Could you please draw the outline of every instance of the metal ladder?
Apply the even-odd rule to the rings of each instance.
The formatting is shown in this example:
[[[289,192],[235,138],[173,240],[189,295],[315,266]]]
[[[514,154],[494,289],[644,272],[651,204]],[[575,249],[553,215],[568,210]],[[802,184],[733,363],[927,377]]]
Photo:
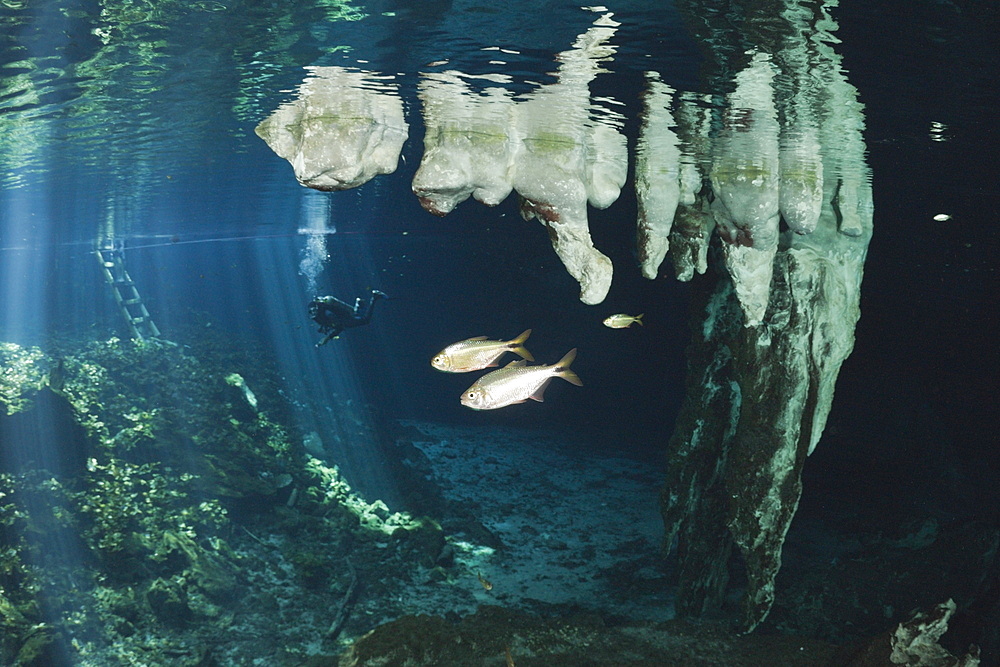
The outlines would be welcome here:
[[[111,288],[114,297],[128,325],[133,338],[139,339],[160,337],[160,331],[152,320],[134,283],[126,269],[122,249],[111,245],[95,250],[95,254],[99,262],[106,281]]]

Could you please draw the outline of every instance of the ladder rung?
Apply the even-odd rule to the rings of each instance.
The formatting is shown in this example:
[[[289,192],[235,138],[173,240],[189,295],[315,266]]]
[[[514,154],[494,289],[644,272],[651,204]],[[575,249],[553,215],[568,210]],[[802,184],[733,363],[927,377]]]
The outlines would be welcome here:
[[[124,258],[120,253],[109,247],[96,250],[96,254],[102,267],[105,278],[111,288],[122,313],[134,335],[139,338],[146,336],[159,336],[159,331],[153,322],[134,283],[125,268]]]

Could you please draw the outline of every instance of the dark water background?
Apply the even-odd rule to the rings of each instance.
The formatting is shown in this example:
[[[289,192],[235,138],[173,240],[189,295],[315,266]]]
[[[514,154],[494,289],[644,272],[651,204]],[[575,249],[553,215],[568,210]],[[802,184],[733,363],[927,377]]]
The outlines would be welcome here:
[[[866,139],[875,187],[875,230],[866,264],[856,348],[840,373],[830,428],[806,472],[805,483],[814,489],[813,502],[828,507],[838,501],[823,499],[826,485],[847,487],[846,494],[862,504],[896,507],[915,515],[944,507],[981,516],[995,514],[1000,457],[992,424],[1000,409],[1000,355],[994,341],[1000,326],[998,261],[1000,234],[983,222],[1000,206],[1000,191],[996,188],[998,133],[990,118],[998,100],[996,84],[1000,54],[991,35],[997,29],[1000,10],[994,3],[846,3],[837,11],[843,63],[866,108]],[[944,481],[958,470],[963,480],[959,485]],[[932,216],[948,213],[952,219],[938,223]],[[934,122],[947,126],[943,134],[934,131]]]
[[[123,22],[117,49],[102,46],[97,2],[10,3],[0,9],[6,32],[0,39],[0,168],[0,340],[43,345],[50,336],[126,334],[91,251],[112,207],[130,271],[165,337],[184,343],[216,336],[251,360],[263,351],[283,371],[291,391],[318,404],[350,397],[377,407],[376,417],[553,428],[579,434],[581,445],[659,457],[683,395],[688,286],[669,278],[645,281],[633,264],[635,201],[630,182],[610,210],[589,212],[595,244],[615,261],[616,277],[605,304],[585,307],[538,223],[521,221],[513,197],[492,210],[470,200],[442,220],[423,212],[409,187],[423,150],[416,74],[440,59],[465,72],[510,74],[518,85],[551,81],[554,54],[568,48],[596,16],[566,2],[510,2],[500,6],[445,2],[413,3],[383,1],[343,7],[320,3],[163,4],[157,15]],[[998,381],[996,128],[997,8],[989,2],[850,2],[834,10],[844,67],[866,108],[866,138],[875,191],[875,230],[866,265],[856,349],[843,368],[827,433],[807,471],[806,498],[833,504],[844,483],[900,495],[900,504],[919,502],[897,455],[924,473],[944,460],[954,461],[969,481],[964,510],[996,496]],[[327,237],[330,258],[318,289],[348,300],[370,285],[389,293],[371,325],[317,350],[317,335],[305,312],[310,293],[300,270],[304,192],[287,165],[253,134],[253,128],[301,83],[304,65],[358,65],[396,74],[411,130],[399,169],[354,190],[328,195],[337,232]],[[607,7],[622,24],[613,41],[619,50],[591,86],[592,96],[618,100],[632,151],[635,145],[644,71],[653,69],[678,90],[716,92],[702,77],[704,56],[673,6],[624,1]],[[457,401],[469,378],[435,373],[429,358],[447,343],[474,335],[509,337],[533,327],[530,350],[548,364],[575,346],[583,389],[556,382],[544,402],[488,413],[468,412]],[[614,332],[599,324],[611,312],[646,312],[646,327]],[[491,65],[487,45],[514,50],[504,66]],[[893,483],[871,461],[891,460]]]

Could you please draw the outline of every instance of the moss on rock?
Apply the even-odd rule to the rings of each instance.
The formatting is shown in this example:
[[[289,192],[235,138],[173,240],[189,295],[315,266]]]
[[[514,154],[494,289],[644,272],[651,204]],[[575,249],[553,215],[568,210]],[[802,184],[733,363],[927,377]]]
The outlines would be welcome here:
[[[385,570],[432,563],[445,542],[437,522],[396,512],[380,501],[367,501],[354,493],[335,466],[307,456],[299,436],[291,437],[280,398],[260,365],[247,370],[216,359],[195,358],[186,347],[158,340],[128,341],[115,338],[73,346],[64,343],[54,352],[1,344],[0,419],[42,423],[57,411],[74,429],[43,434],[44,445],[73,455],[72,465],[56,465],[25,444],[39,439],[23,431],[9,450],[26,454],[12,466],[0,463],[0,664],[204,664],[214,645],[236,621],[278,633],[306,635],[314,625],[320,628],[313,637],[298,636],[299,647],[315,642],[332,620],[322,616],[333,600],[347,599],[358,578],[377,591]],[[302,597],[319,612],[303,630],[301,620],[275,627],[275,614],[302,603]],[[267,647],[282,664],[292,664],[305,648],[283,647],[276,637]]]

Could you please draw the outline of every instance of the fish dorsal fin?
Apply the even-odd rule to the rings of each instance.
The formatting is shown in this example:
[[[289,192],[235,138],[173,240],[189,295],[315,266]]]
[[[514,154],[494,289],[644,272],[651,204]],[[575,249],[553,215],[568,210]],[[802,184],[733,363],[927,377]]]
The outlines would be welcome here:
[[[526,366],[527,364],[526,360],[522,359],[518,359],[507,364],[504,368],[519,367]]]
[[[487,340],[487,336],[476,336],[478,337],[472,337],[465,340],[469,341],[476,341]]]

